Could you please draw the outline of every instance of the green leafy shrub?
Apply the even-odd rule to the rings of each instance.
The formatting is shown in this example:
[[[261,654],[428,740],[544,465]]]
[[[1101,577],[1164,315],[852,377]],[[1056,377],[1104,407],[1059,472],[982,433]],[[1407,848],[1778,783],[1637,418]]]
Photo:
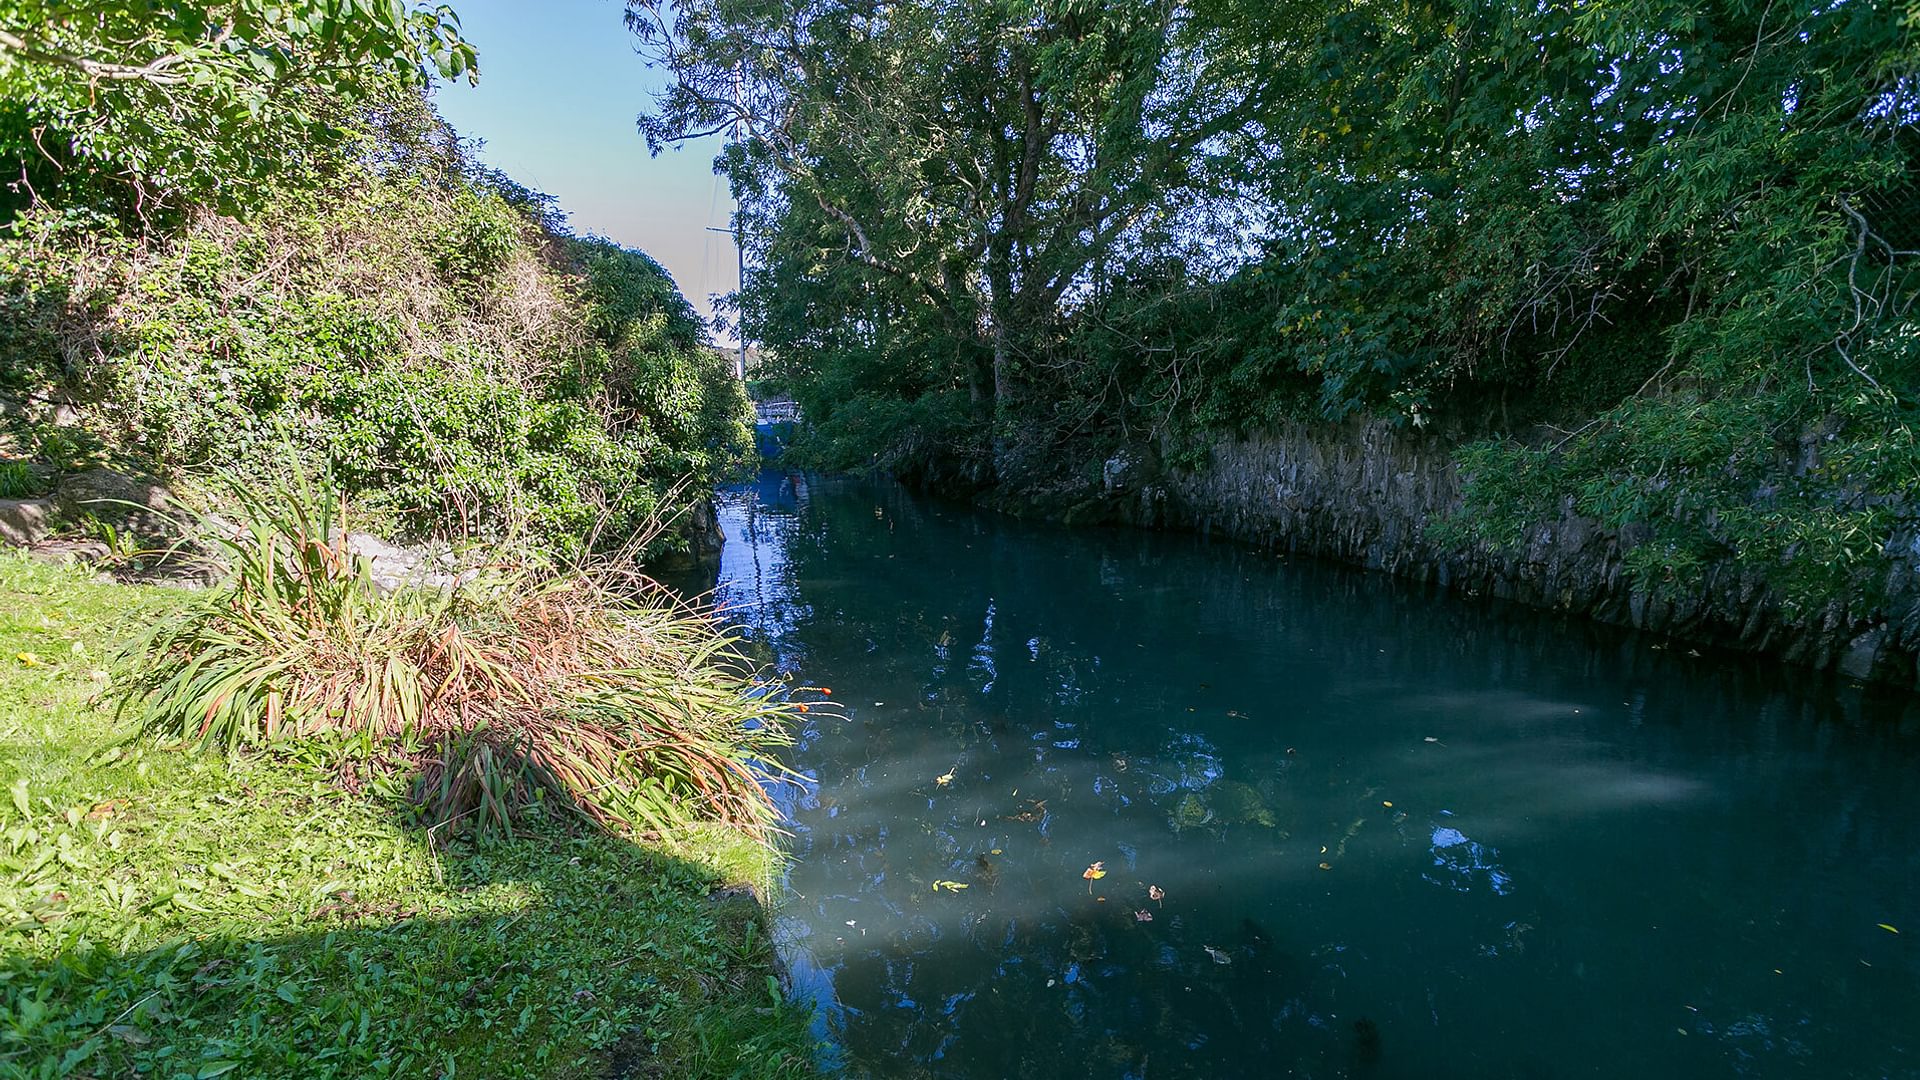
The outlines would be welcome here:
[[[442,275],[456,288],[481,285],[501,273],[524,243],[531,224],[500,198],[488,198],[480,192],[471,192],[469,197],[458,200],[453,218],[436,237],[435,264]]]
[[[200,211],[169,231],[137,235],[45,207],[18,215],[0,241],[0,346],[14,362],[0,367],[0,391],[80,399],[89,429],[155,470],[180,476],[213,463],[268,478],[289,439],[308,469],[324,469],[403,538],[515,537],[562,562],[649,531],[656,554],[686,543],[676,530],[649,530],[752,462],[751,405],[706,344],[702,324],[657,262],[603,240],[560,235],[547,199],[469,162],[423,101],[405,98],[386,105],[323,177],[302,176],[260,192],[247,219]]]

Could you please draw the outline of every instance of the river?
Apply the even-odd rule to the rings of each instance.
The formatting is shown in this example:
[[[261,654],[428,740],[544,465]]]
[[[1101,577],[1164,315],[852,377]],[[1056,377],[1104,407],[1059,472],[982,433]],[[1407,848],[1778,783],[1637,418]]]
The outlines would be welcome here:
[[[766,663],[831,690],[839,708],[810,711],[790,761],[809,783],[786,789],[794,861],[777,922],[796,982],[847,1072],[888,1077],[1529,1077],[1920,1077],[1920,699],[1488,601],[1437,595],[1389,578],[1185,536],[1036,526],[914,496],[891,484],[769,474],[723,495],[719,602]]]

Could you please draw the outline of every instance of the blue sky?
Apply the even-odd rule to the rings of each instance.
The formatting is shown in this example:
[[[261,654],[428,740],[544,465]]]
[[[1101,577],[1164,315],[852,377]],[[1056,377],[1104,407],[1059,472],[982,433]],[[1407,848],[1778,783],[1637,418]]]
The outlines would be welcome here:
[[[446,85],[435,94],[437,107],[463,136],[485,140],[480,157],[524,184],[557,197],[576,232],[595,233],[645,251],[664,264],[702,315],[710,313],[709,295],[729,293],[736,287],[736,258],[729,236],[705,231],[708,226],[727,227],[732,207],[724,182],[712,174],[711,163],[721,144],[717,137],[651,158],[634,121],[664,80],[636,55],[619,0],[453,0],[466,35],[480,51],[480,86]]]

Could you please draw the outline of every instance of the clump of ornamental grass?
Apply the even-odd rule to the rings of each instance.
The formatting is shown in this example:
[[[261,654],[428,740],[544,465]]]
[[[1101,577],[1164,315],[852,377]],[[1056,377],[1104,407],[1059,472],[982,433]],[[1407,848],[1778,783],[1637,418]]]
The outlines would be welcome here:
[[[412,778],[409,792],[434,830],[508,833],[534,807],[559,810],[611,830],[671,832],[702,820],[740,827],[766,841],[777,824],[766,786],[779,778],[769,754],[787,740],[787,721],[805,706],[788,701],[784,686],[756,681],[732,638],[658,586],[632,575],[536,572],[498,561],[468,569],[452,581],[382,591],[368,561],[349,549],[345,501],[304,481],[260,492],[229,478],[221,484],[237,509],[238,525],[200,514],[197,530],[224,576],[126,646],[119,656],[109,692],[152,733],[232,750],[332,748],[354,766]]]

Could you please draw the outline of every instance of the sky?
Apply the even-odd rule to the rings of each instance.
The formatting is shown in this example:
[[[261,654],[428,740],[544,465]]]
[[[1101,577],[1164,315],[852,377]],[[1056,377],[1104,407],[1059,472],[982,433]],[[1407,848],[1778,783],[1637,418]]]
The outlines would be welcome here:
[[[711,295],[733,292],[737,285],[736,256],[729,236],[705,230],[728,227],[732,206],[724,181],[712,174],[711,162],[721,145],[717,136],[651,157],[634,121],[665,80],[635,52],[635,38],[624,28],[622,0],[453,0],[466,36],[479,50],[480,85],[442,85],[434,99],[443,116],[464,136],[485,141],[479,156],[521,183],[556,197],[575,232],[596,234],[645,251],[664,265],[703,317],[711,314]],[[729,333],[714,335],[722,345],[735,341]]]

